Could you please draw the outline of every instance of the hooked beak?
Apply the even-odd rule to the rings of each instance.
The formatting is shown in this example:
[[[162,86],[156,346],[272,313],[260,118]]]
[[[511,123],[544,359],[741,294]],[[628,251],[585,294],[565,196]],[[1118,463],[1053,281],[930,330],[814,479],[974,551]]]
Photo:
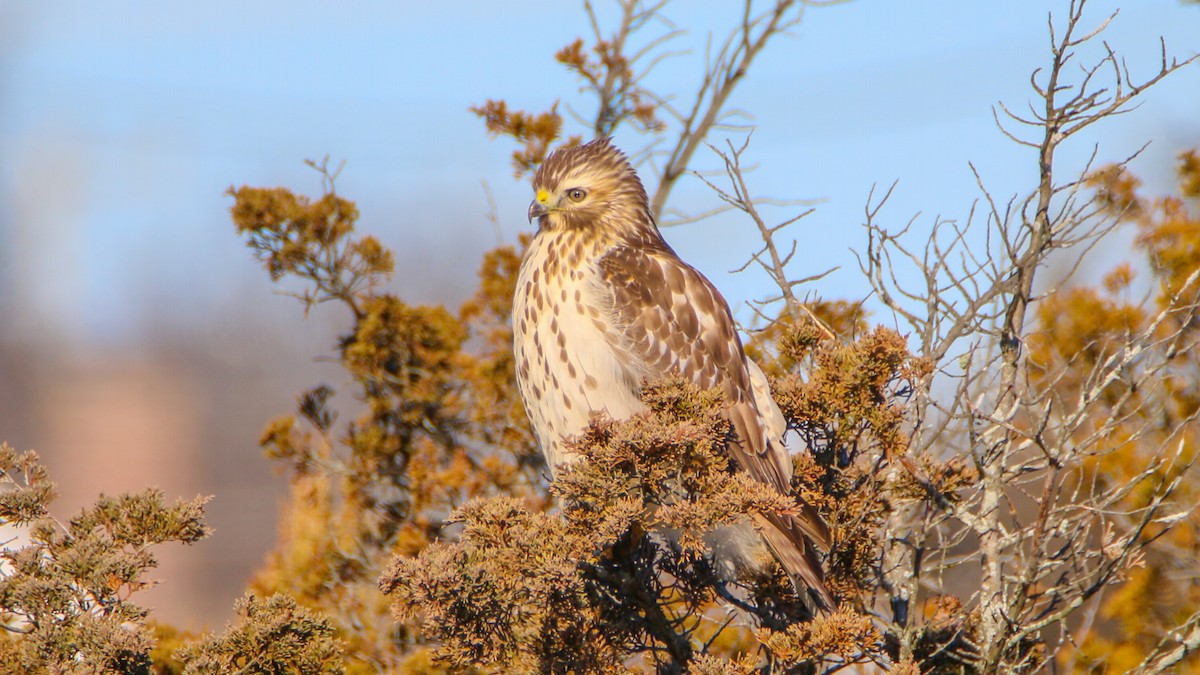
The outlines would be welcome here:
[[[530,224],[536,218],[546,215],[549,211],[548,207],[544,204],[536,200],[534,200],[531,204],[528,211],[528,217]]]

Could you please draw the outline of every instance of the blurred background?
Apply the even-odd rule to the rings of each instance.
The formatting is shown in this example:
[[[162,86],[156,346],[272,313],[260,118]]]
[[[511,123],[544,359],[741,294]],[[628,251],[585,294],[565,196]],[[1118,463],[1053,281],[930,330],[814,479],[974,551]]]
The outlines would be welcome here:
[[[0,2],[0,440],[40,452],[62,490],[55,515],[67,519],[99,494],[159,487],[171,498],[214,495],[207,514],[216,534],[189,550],[165,549],[157,587],[140,598],[159,618],[189,628],[219,628],[272,542],[284,484],[258,450],[257,439],[268,418],[290,411],[299,391],[320,383],[343,384],[336,365],[322,361],[349,320],[337,308],[318,309],[305,320],[300,304],[278,292],[235,234],[228,217],[230,185],[281,186],[319,196],[321,180],[303,159],[345,160],[337,191],[360,204],[362,229],[375,234],[397,254],[393,290],[410,302],[457,304],[471,292],[482,253],[525,232],[530,187],[512,176],[509,141],[491,141],[468,107],[498,97],[523,110],[542,111],[558,100],[586,117],[593,105],[552,54],[590,28],[579,4],[567,2],[258,2],[156,3],[129,0],[104,3],[46,1],[35,3]],[[952,0],[864,1],[810,10],[792,37],[769,45],[730,104],[752,114],[751,187],[758,196],[819,200],[818,211],[794,227],[801,244],[795,277],[841,267],[809,290],[825,298],[861,299],[869,295],[851,250],[863,246],[862,212],[872,186],[900,181],[884,219],[927,229],[937,217],[964,218],[979,195],[969,161],[1001,200],[1028,192],[1036,179],[1036,157],[996,131],[991,108],[999,100],[1020,111],[1030,99],[1029,72],[1047,60],[1047,11],[1065,12],[1065,2],[964,3]],[[1062,159],[1065,168],[1116,161],[1153,142],[1132,165],[1151,193],[1171,190],[1174,155],[1200,143],[1200,67],[1193,66],[1159,85],[1138,109],[1079,138]],[[1170,54],[1186,59],[1200,48],[1200,5],[1177,0],[1093,1],[1090,26],[1122,7],[1106,36],[1138,80],[1157,70],[1161,35]],[[751,224],[729,214],[666,231],[669,242],[717,283],[747,322],[745,302],[770,291],[765,275],[731,274],[754,249],[758,235]],[[664,13],[688,33],[672,44],[683,53],[659,65],[648,84],[685,102],[700,80],[708,34],[722,38],[741,11],[730,1],[678,0]],[[699,180],[689,177],[675,191],[671,207],[698,214],[719,202]],[[1093,264],[1097,273],[1128,254],[1128,238],[1114,240]],[[616,142],[633,151],[648,140],[624,133]],[[597,0],[597,14],[612,27],[615,7]],[[713,155],[701,152],[696,168],[718,167]],[[711,141],[742,140],[743,134],[717,131]],[[669,29],[650,27],[646,40]]]

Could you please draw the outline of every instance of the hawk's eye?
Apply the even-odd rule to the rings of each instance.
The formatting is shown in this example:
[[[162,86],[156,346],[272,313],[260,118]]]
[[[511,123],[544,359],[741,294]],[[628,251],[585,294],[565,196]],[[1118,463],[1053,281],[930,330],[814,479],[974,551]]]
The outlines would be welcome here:
[[[587,194],[585,190],[578,188],[574,188],[567,191],[567,195],[570,200],[574,202],[580,202],[585,198]]]

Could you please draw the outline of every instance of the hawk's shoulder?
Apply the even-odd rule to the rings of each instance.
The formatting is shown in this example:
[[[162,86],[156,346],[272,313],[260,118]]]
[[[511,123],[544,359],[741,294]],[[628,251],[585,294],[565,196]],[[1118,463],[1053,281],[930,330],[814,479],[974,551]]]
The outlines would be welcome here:
[[[597,261],[600,275],[611,298],[613,317],[627,335],[629,349],[644,363],[646,377],[658,377],[675,373],[703,387],[722,386],[735,401],[747,383],[740,340],[726,302],[714,286],[699,272],[681,260],[665,242],[639,243],[635,245],[615,245]]]

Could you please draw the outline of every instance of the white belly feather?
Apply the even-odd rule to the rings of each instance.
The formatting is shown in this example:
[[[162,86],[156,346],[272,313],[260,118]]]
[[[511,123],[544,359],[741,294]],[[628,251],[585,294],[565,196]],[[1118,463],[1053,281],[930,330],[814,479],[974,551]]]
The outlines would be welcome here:
[[[536,436],[551,469],[574,458],[564,445],[563,438],[580,434],[594,414],[604,413],[615,419],[624,419],[645,408],[637,393],[641,378],[620,361],[611,341],[619,339],[608,319],[610,303],[599,290],[597,271],[592,264],[583,263],[575,275],[546,272],[554,267],[543,264],[551,246],[547,237],[537,237],[531,245],[518,277],[513,316],[514,348],[518,383]]]

